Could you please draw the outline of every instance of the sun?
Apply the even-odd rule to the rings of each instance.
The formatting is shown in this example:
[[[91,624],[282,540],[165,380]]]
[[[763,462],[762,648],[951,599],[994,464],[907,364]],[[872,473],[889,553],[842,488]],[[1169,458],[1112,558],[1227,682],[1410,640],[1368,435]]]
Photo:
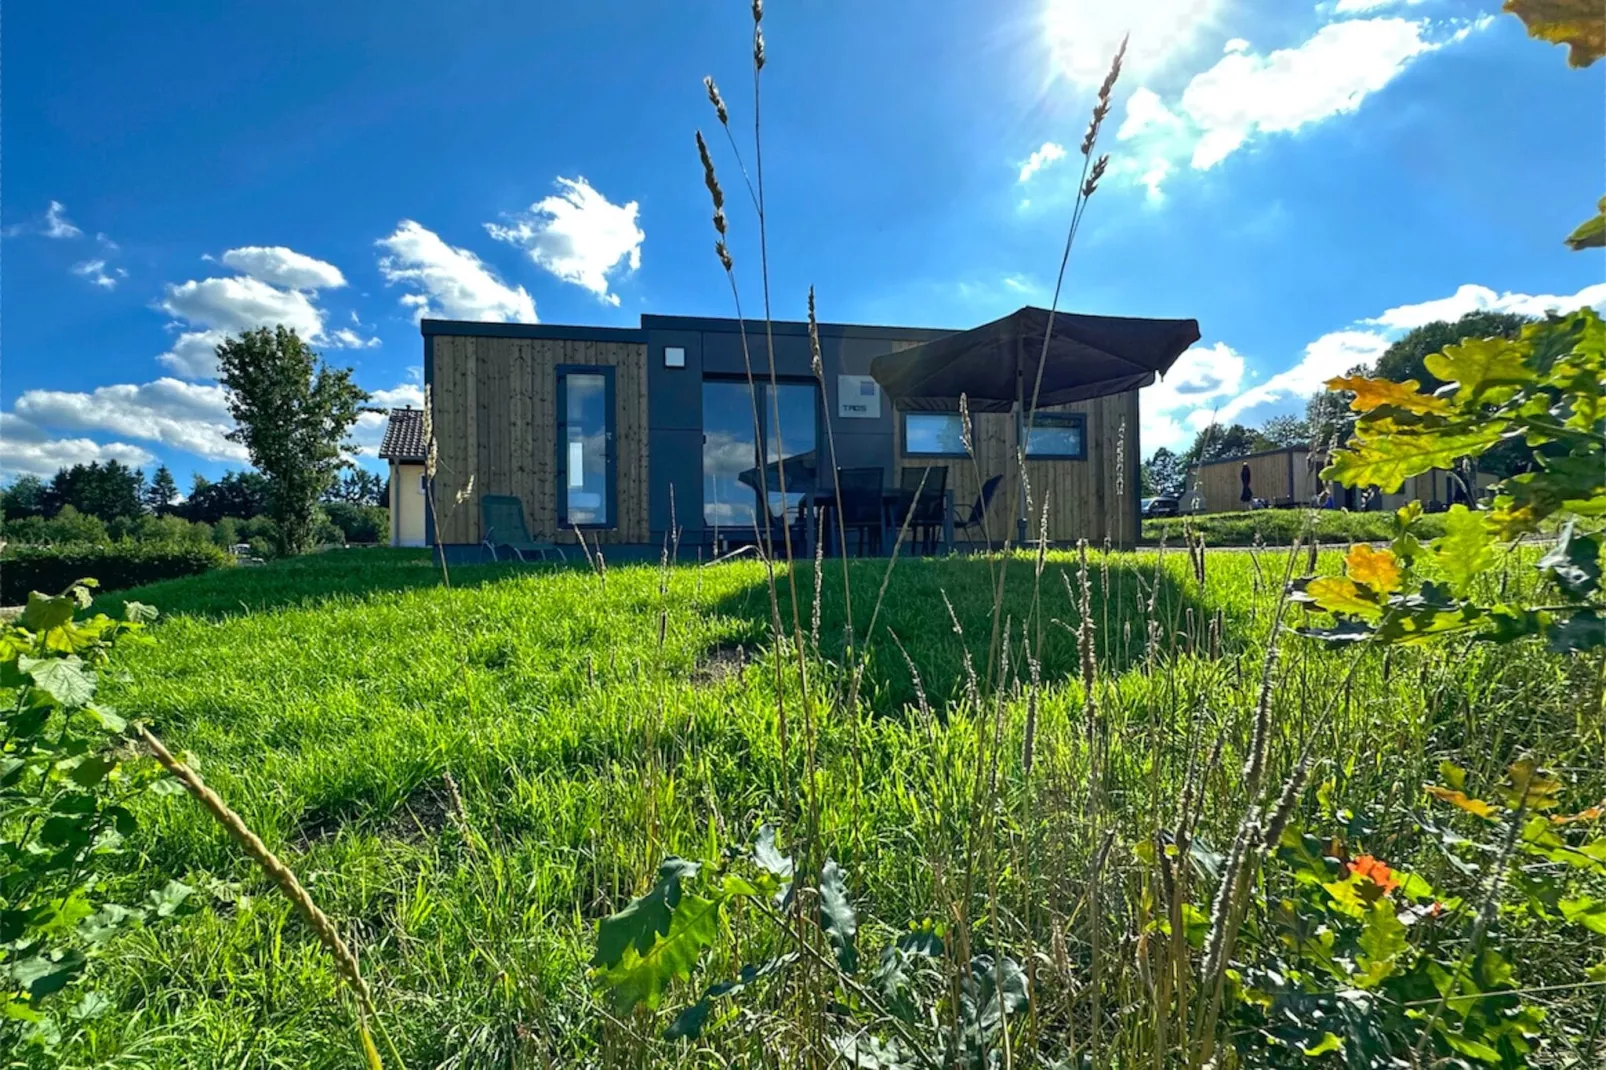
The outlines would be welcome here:
[[[1142,78],[1160,71],[1168,62],[1192,49],[1200,39],[1213,31],[1227,0],[1045,0],[1043,15],[1044,33],[1059,74],[1079,86],[1097,86],[1105,76],[1123,36],[1130,34],[1124,69],[1128,77]]]

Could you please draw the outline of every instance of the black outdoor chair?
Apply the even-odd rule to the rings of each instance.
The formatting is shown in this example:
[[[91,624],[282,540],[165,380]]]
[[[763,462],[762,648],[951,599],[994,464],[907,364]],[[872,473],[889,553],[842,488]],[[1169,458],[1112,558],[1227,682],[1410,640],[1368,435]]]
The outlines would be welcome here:
[[[900,490],[908,496],[903,505],[908,511],[906,516],[898,516],[900,527],[906,519],[919,551],[926,553],[934,552],[938,536],[944,527],[946,504],[946,483],[948,470],[946,466],[906,467],[901,472]]]
[[[956,534],[963,533],[969,542],[975,542],[975,532],[980,530],[985,538],[987,511],[994,495],[1003,478],[1001,473],[988,479],[983,485],[977,499],[970,507],[968,516],[960,516],[956,509],[955,526]]]
[[[844,534],[850,531],[858,533],[858,554],[864,555],[868,540],[870,553],[880,554],[882,545],[883,518],[882,509],[883,471],[876,467],[839,469],[837,475],[837,487],[841,500],[841,523]],[[847,549],[845,544],[840,550],[846,557]]]

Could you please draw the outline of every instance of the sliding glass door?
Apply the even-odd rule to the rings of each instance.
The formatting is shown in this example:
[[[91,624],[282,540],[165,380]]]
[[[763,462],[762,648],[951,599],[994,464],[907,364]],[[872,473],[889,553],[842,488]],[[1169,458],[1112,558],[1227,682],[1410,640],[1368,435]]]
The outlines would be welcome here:
[[[773,389],[768,383],[757,384],[759,435],[755,440],[753,393],[745,380],[710,380],[703,382],[703,453],[704,521],[709,527],[752,530],[761,487],[767,492],[766,516],[793,518],[804,497],[813,491],[817,482],[817,445],[818,391],[814,383],[782,383]],[[784,473],[786,488],[784,499],[779,490]]]

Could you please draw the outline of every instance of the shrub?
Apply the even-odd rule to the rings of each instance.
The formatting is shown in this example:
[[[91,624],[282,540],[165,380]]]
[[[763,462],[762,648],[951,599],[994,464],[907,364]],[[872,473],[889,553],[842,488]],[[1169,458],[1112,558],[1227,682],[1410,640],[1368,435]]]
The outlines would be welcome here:
[[[71,505],[66,505],[52,518],[33,516],[5,521],[4,534],[6,541],[17,544],[46,545],[69,543],[84,543],[99,544],[112,541],[107,526],[100,518],[81,513]],[[68,582],[78,577],[70,577]]]
[[[175,515],[152,516],[146,515],[138,517],[117,517],[106,526],[113,540],[128,540],[144,543],[159,543],[175,545],[205,544],[210,542],[213,534],[210,526],[204,523],[192,522]]]
[[[371,544],[382,542],[388,537],[389,525],[389,511],[383,507],[345,502],[327,502],[323,507],[331,524],[341,530],[346,542]]]
[[[104,589],[120,589],[176,577],[196,574],[231,563],[228,555],[206,544],[152,545],[126,542],[101,546],[78,543],[55,546],[9,547],[0,561],[0,604],[15,605],[25,601],[30,591],[59,592],[85,576],[97,577]]]

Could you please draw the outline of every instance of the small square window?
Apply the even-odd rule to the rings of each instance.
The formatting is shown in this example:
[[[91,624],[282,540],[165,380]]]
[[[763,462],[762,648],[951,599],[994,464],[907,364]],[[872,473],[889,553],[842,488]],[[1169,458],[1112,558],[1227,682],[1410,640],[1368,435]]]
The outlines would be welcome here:
[[[903,417],[903,454],[910,456],[966,456],[962,418],[959,413],[934,412],[904,412]]]
[[[1079,413],[1039,411],[1033,417],[1027,439],[1026,456],[1041,458],[1082,460],[1086,458],[1085,415]]]
[[[671,368],[684,368],[686,364],[685,348],[681,347],[664,347],[664,366]]]

